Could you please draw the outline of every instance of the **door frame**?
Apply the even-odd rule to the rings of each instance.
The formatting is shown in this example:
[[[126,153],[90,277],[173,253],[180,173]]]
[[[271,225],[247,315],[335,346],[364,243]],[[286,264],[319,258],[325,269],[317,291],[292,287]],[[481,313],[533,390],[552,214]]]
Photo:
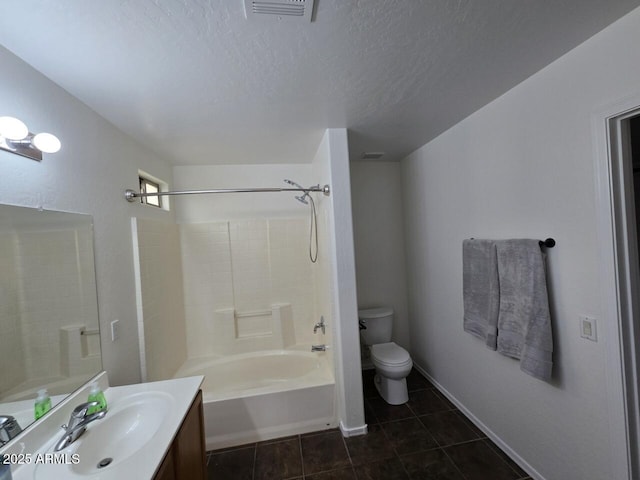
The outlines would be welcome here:
[[[633,178],[630,162],[626,161],[630,156],[628,129],[628,118],[640,114],[640,95],[633,95],[601,109],[592,115],[592,132],[594,152],[594,177],[595,181],[598,258],[602,315],[600,328],[605,344],[606,358],[608,409],[613,477],[623,479],[640,478],[640,453],[638,449],[640,437],[640,416],[637,354],[640,350],[633,340],[638,331],[634,316],[640,315],[639,294],[633,294],[639,284],[638,253],[635,225],[635,207],[633,203]]]

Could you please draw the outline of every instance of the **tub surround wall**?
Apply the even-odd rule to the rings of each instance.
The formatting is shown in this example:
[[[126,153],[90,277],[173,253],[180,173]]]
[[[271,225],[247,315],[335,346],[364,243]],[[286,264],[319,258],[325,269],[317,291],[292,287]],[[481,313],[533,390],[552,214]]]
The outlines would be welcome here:
[[[273,348],[281,348],[284,344],[311,344],[317,308],[313,267],[308,257],[309,218],[305,217],[292,218],[269,218],[180,225],[182,262],[184,275],[184,291],[189,357],[226,354]],[[279,305],[290,305],[281,319]]]
[[[319,318],[314,271],[308,256],[309,226],[309,207],[296,201],[293,193],[250,193],[186,196],[176,203],[177,220],[180,225],[185,293],[185,303],[190,357],[216,354],[215,347],[205,339],[211,335],[218,311],[233,310],[244,326],[251,329],[267,328],[272,319],[269,314],[274,305],[291,304],[296,344],[310,344],[313,340],[313,326]],[[306,186],[316,183],[309,164],[270,165],[240,165],[176,166],[174,170],[175,189],[262,187],[287,187],[283,180],[287,178]]]
[[[410,348],[404,240],[402,200],[401,167],[400,162],[366,161],[357,160],[350,163],[354,239],[356,264],[357,294],[359,308],[390,306],[394,309],[393,341],[408,350]]]
[[[17,255],[20,260],[16,279],[21,286],[21,318],[23,342],[30,347],[25,351],[24,361],[29,378],[48,377],[54,373],[61,374],[61,328],[76,324],[82,325],[88,330],[98,329],[97,321],[93,324],[87,322],[97,318],[95,297],[96,293],[95,276],[93,266],[92,229],[87,227],[61,230],[22,232],[16,238]],[[85,372],[92,374],[99,370],[99,363],[97,368]],[[56,298],[65,298],[64,302],[56,302]],[[82,267],[84,264],[92,268]]]
[[[0,368],[0,391],[7,391],[19,385],[27,379],[26,362],[14,362],[13,359],[22,359],[24,355],[24,348],[21,340],[23,328],[20,319],[19,284],[16,280],[17,275],[16,258],[13,254],[15,245],[15,234],[1,234],[0,239],[0,269],[3,273],[0,277],[0,323],[2,327],[2,335],[0,335],[0,365],[12,365],[12,368]]]
[[[98,329],[96,312],[96,289],[93,265],[93,230],[89,227],[75,227],[42,230],[36,227],[22,226],[19,232],[2,235],[0,253],[0,262],[3,266],[1,282],[8,288],[2,288],[2,306],[0,310],[0,323],[3,327],[0,343],[4,365],[16,365],[16,368],[3,368],[0,374],[0,391],[8,393],[27,379],[41,379],[43,385],[50,379],[59,380],[61,376],[90,376],[100,369],[100,353],[96,338],[81,334],[82,330],[91,331]]]
[[[207,333],[211,330],[211,335],[206,335],[200,330],[200,336],[204,336],[209,344],[208,348],[212,351],[209,355],[229,355],[267,350],[284,350],[295,346],[296,342],[292,308],[290,304],[273,304],[270,310],[253,313],[239,314],[235,309],[219,310],[215,311],[212,328],[207,329]]]
[[[240,312],[254,317],[261,312],[270,312],[271,302],[270,296],[271,272],[270,264],[271,254],[269,246],[269,227],[266,219],[257,219],[252,221],[231,223],[228,234],[229,244],[221,246],[230,253],[231,279],[231,287],[234,299],[233,303]],[[212,274],[218,274],[215,269]],[[244,323],[250,323],[249,319]]]
[[[406,158],[402,161],[412,357],[421,367],[534,473],[534,479],[580,478],[584,479],[625,478],[624,429],[610,429],[622,407],[609,404],[607,376],[620,376],[620,365],[607,363],[607,344],[618,340],[608,334],[613,318],[602,318],[599,279],[592,116],[605,107],[639,91],[640,52],[626,47],[640,43],[640,10],[634,11]],[[462,240],[471,237],[503,238],[518,237],[542,238],[552,236],[558,244],[548,252],[548,276],[555,342],[553,380],[548,384],[522,373],[516,361],[492,352],[462,329]],[[579,338],[578,314],[591,314],[598,320],[598,342]]]
[[[101,370],[101,356],[99,346],[99,341],[98,326],[95,325],[89,328],[84,324],[80,324],[73,325],[65,325],[59,329],[59,342],[60,372],[63,377],[87,376],[92,375]]]
[[[187,358],[187,341],[184,317],[184,307],[182,273],[180,258],[180,236],[177,226],[171,223],[146,219],[132,219],[134,243],[136,275],[136,286],[138,293],[138,318],[143,382],[171,379]]]

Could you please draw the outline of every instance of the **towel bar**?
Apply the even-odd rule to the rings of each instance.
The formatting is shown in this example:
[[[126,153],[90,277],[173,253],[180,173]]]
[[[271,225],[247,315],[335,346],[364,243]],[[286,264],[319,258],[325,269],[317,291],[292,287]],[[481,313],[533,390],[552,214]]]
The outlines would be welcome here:
[[[554,239],[552,238],[548,238],[543,241],[542,240],[540,241],[539,242],[540,247],[552,248],[554,247],[556,243]]]
[[[539,243],[540,247],[552,248],[556,245],[556,241],[552,238],[548,238],[544,240],[540,240]],[[474,240],[473,236],[472,238],[471,236],[470,240]]]

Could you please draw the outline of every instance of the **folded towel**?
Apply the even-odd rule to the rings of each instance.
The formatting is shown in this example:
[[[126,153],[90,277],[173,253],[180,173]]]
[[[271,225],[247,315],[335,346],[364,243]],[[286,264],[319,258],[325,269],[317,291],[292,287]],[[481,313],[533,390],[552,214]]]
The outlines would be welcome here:
[[[463,240],[463,292],[464,314],[463,326],[464,330],[484,340],[489,348],[496,350],[497,326],[498,322],[499,294],[498,275],[495,242],[491,240]]]
[[[497,351],[503,354],[520,360],[520,368],[527,373],[543,380],[551,379],[553,343],[545,273],[544,257],[537,240],[520,239],[495,241],[500,289],[499,296],[498,331]]]

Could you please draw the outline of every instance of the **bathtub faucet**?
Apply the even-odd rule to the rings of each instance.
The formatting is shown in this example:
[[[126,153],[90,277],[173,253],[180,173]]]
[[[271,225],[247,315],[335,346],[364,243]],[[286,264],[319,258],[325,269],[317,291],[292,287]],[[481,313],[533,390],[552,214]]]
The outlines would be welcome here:
[[[316,323],[314,327],[314,334],[318,332],[316,331],[320,328],[321,329],[323,334],[325,334],[325,331],[326,325],[324,321],[324,317],[322,316],[321,316],[320,322]]]
[[[326,345],[322,344],[320,345],[312,345],[311,350],[313,352],[327,351],[325,350],[327,349]]]

